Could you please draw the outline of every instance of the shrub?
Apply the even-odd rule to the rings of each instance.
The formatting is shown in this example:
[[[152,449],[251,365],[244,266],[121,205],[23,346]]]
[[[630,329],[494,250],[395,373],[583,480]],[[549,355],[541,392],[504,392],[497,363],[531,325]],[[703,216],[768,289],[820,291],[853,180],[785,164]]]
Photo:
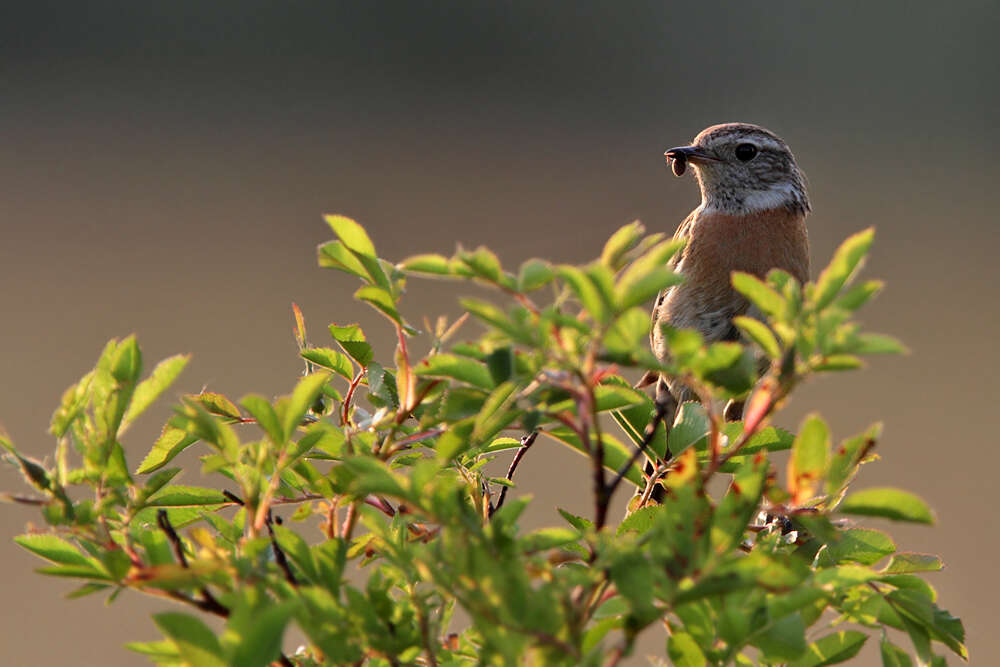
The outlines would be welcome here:
[[[0,442],[35,493],[6,499],[39,508],[49,528],[16,537],[17,543],[51,563],[38,572],[82,581],[71,597],[132,590],[173,600],[187,610],[155,614],[163,640],[127,645],[158,664],[220,665],[615,664],[630,653],[639,634],[666,630],[664,653],[676,665],[777,664],[812,666],[848,661],[877,630],[884,664],[896,665],[943,664],[942,648],[966,657],[962,623],[936,605],[934,590],[919,574],[942,568],[936,556],[899,552],[888,534],[855,523],[858,516],[931,524],[934,515],[917,496],[891,487],[847,493],[859,467],[872,460],[880,425],[833,446],[827,424],[817,415],[807,417],[796,436],[769,423],[791,391],[808,377],[858,368],[864,355],[902,351],[891,337],[863,332],[851,317],[882,287],[878,281],[853,282],[874,235],[870,229],[848,238],[815,283],[803,285],[775,270],[765,280],[734,273],[734,284],[768,319],[737,319],[746,342],[705,343],[693,330],[668,331],[672,359],[662,364],[649,350],[648,300],[681,279],[667,267],[680,244],[633,223],[614,233],[597,260],[580,267],[530,260],[511,273],[489,249],[412,257],[396,265],[379,257],[365,230],[349,218],[327,217],[337,238],[318,247],[319,263],[362,280],[354,297],[381,312],[398,336],[392,365],[380,363],[359,325],[334,324],[328,345],[310,345],[302,315],[295,307],[295,333],[306,371],[289,394],[274,401],[252,394],[236,402],[216,392],[185,396],[138,468],[129,467],[120,436],[170,385],[188,361],[183,355],[164,360],[143,380],[140,348],[133,337],[109,342],[92,371],[66,391],[51,423],[57,449],[51,466],[23,456],[5,436]],[[560,511],[564,524],[527,532],[517,522],[529,499],[509,489],[536,438],[552,439],[588,457],[592,517]],[[464,298],[462,318],[416,330],[399,308],[408,279],[432,276],[495,287],[503,305]],[[650,370],[683,377],[701,401],[683,404],[669,433],[654,402],[622,376]],[[180,468],[167,466],[181,451],[198,446],[203,473],[218,475],[218,489],[176,484]],[[639,490],[618,525],[607,512],[612,496]],[[746,400],[744,422],[724,422],[720,406],[729,399]],[[281,641],[290,624],[306,635],[309,644],[290,656]],[[506,476],[490,476],[488,462],[513,454]],[[782,483],[771,455],[790,449]],[[649,500],[655,484],[663,487],[663,504]],[[479,337],[455,342],[474,327]]]

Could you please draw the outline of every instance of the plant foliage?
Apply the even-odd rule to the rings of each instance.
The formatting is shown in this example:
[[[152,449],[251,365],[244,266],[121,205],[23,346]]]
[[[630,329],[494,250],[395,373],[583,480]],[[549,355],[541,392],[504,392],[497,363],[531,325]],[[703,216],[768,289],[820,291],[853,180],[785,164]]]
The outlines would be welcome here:
[[[875,633],[885,665],[941,665],[943,650],[966,658],[962,623],[936,604],[936,592],[920,575],[943,567],[935,556],[898,551],[891,537],[854,517],[932,523],[933,513],[917,496],[894,488],[849,490],[860,466],[872,460],[880,425],[836,444],[824,419],[813,414],[794,435],[770,424],[788,395],[806,378],[860,367],[865,355],[903,351],[892,337],[864,332],[851,318],[881,287],[854,279],[874,237],[871,229],[848,238],[815,283],[801,285],[781,270],[762,278],[736,273],[732,283],[767,319],[738,318],[744,341],[706,344],[693,330],[667,331],[672,358],[662,363],[649,351],[650,318],[644,304],[682,279],[666,267],[681,245],[632,223],[613,234],[596,261],[577,267],[532,259],[511,271],[488,249],[419,255],[395,264],[380,257],[363,227],[344,216],[326,218],[336,238],[318,247],[319,263],[361,280],[355,296],[384,316],[397,341],[392,357],[377,354],[358,324],[334,323],[322,344],[312,344],[297,306],[294,332],[306,370],[287,396],[230,398],[213,393],[184,396],[139,466],[126,457],[121,434],[172,384],[188,358],[166,358],[144,378],[141,351],[134,337],[108,342],[94,369],[66,391],[50,425],[57,444],[52,464],[32,460],[2,437],[7,462],[19,468],[34,494],[4,497],[39,508],[48,527],[15,538],[18,544],[48,562],[39,572],[80,582],[70,597],[138,591],[176,602],[177,608],[153,616],[163,639],[127,647],[163,665],[611,664],[631,654],[640,634],[661,635],[664,655],[675,665],[786,664],[801,667],[847,662]],[[538,438],[556,441],[590,459],[589,475],[578,487],[592,499],[593,515],[582,518],[560,509],[560,524],[527,532],[518,521],[529,500],[514,488],[515,473]],[[400,303],[410,278],[421,275],[494,287],[497,300],[463,299],[463,317],[415,329]],[[671,429],[662,424],[663,411],[624,378],[648,371],[683,377],[701,402],[683,404]],[[185,485],[173,458],[195,447],[212,487]],[[607,512],[613,495],[636,493],[622,522]],[[291,625],[305,635],[308,645],[289,655],[281,642]],[[729,400],[745,401],[744,421],[725,423],[721,407]],[[489,461],[510,460],[507,476],[491,476]],[[772,453],[789,449],[783,476]],[[650,500],[655,484],[663,488],[663,503]]]

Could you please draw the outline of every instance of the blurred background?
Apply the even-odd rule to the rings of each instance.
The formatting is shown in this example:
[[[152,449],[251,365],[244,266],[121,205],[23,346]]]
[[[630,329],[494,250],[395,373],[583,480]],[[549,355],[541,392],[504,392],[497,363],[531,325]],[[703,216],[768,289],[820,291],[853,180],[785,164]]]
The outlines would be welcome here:
[[[327,323],[360,321],[375,341],[390,344],[390,330],[366,307],[351,303],[354,279],[315,267],[314,246],[331,236],[320,214],[339,211],[363,222],[386,258],[487,244],[511,267],[534,255],[574,263],[595,257],[611,231],[638,217],[650,230],[670,233],[699,199],[693,178],[674,179],[662,162],[664,148],[685,143],[706,125],[733,120],[761,123],[786,139],[810,179],[813,265],[820,268],[845,236],[874,223],[879,234],[865,275],[887,279],[887,290],[862,316],[870,328],[900,336],[913,350],[908,357],[878,359],[864,372],[815,381],[796,396],[779,420],[793,428],[807,411],[820,409],[841,438],[884,419],[883,461],[864,470],[859,485],[897,485],[922,494],[938,512],[937,527],[886,526],[902,548],[940,553],[948,568],[930,577],[944,606],[964,619],[975,664],[1000,662],[995,616],[997,523],[988,499],[1000,456],[987,435],[996,424],[998,289],[996,280],[998,91],[1000,7],[994,2],[799,3],[403,2],[183,2],[4,3],[0,11],[0,380],[0,422],[24,451],[42,458],[54,450],[47,422],[64,389],[90,368],[107,338],[137,332],[148,364],[177,351],[195,355],[172,396],[205,388],[233,395],[287,393],[301,369],[292,337],[291,301],[302,306],[315,343],[323,343]],[[144,664],[120,645],[159,636],[148,615],[164,604],[127,594],[107,609],[98,597],[64,602],[72,583],[31,574],[40,561],[9,541],[38,515],[28,507],[0,506],[0,568],[5,602],[0,610],[3,664]],[[532,523],[556,524],[553,504],[586,513],[587,474],[581,458],[548,441],[518,470],[519,491],[536,494]],[[414,281],[403,305],[409,317],[456,311],[451,287]],[[132,466],[142,459],[169,411],[169,400],[128,433],[125,444]],[[663,637],[652,637],[630,663],[663,651]],[[0,489],[21,490],[20,478],[4,467]],[[857,664],[877,663],[874,640]]]

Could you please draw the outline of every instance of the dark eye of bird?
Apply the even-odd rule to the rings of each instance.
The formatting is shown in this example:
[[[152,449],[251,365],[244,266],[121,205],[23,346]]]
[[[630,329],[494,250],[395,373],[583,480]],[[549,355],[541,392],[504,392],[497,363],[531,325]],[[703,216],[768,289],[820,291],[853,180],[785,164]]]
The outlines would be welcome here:
[[[735,150],[735,155],[741,162],[747,162],[754,158],[759,151],[755,145],[748,143],[738,144]]]

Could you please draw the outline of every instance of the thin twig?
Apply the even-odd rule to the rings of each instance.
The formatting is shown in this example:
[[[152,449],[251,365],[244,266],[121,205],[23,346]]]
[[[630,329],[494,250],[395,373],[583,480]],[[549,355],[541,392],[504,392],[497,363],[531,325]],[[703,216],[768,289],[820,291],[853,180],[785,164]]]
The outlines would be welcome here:
[[[189,566],[180,538],[171,524],[166,509],[160,509],[157,513],[157,523],[166,536],[178,561],[186,570]],[[196,606],[204,610],[228,618],[229,610],[216,599],[206,586],[202,586],[199,590],[203,601],[195,601]]]
[[[356,389],[365,374],[365,370],[361,369],[352,380],[349,387],[342,404],[341,419],[341,425],[349,425],[349,420],[350,406]]]
[[[160,509],[157,513],[157,521],[158,525],[165,534],[170,543],[176,559],[183,568],[188,568],[188,562],[180,538],[171,524],[166,509]]]
[[[521,438],[520,446],[510,464],[506,476],[506,481],[512,481],[515,472],[521,460],[534,443],[540,432],[536,430]],[[501,490],[495,507],[491,506],[489,512],[489,518],[503,506],[509,487],[505,485]]]
[[[273,519],[270,511],[268,511],[266,524],[275,558],[275,562],[282,571],[287,582],[293,587],[297,587],[298,583],[292,571],[285,553],[278,543],[273,526]]]
[[[340,532],[345,542],[350,542],[352,534],[357,518],[357,502],[352,502],[349,506]]]
[[[590,449],[595,507],[595,526],[599,531],[605,525],[610,497],[604,469],[605,451],[596,408],[596,399],[591,384],[586,384],[586,390],[582,395],[578,405],[584,409],[577,409],[581,417],[581,425],[585,441],[593,431],[593,445]]]
[[[610,499],[617,487],[626,476],[631,468],[645,453],[651,443],[660,424],[664,419],[667,412],[670,406],[665,403],[657,402],[653,418],[647,426],[643,439],[636,450],[625,464],[621,467],[612,481],[608,484],[607,491],[607,498]]]

